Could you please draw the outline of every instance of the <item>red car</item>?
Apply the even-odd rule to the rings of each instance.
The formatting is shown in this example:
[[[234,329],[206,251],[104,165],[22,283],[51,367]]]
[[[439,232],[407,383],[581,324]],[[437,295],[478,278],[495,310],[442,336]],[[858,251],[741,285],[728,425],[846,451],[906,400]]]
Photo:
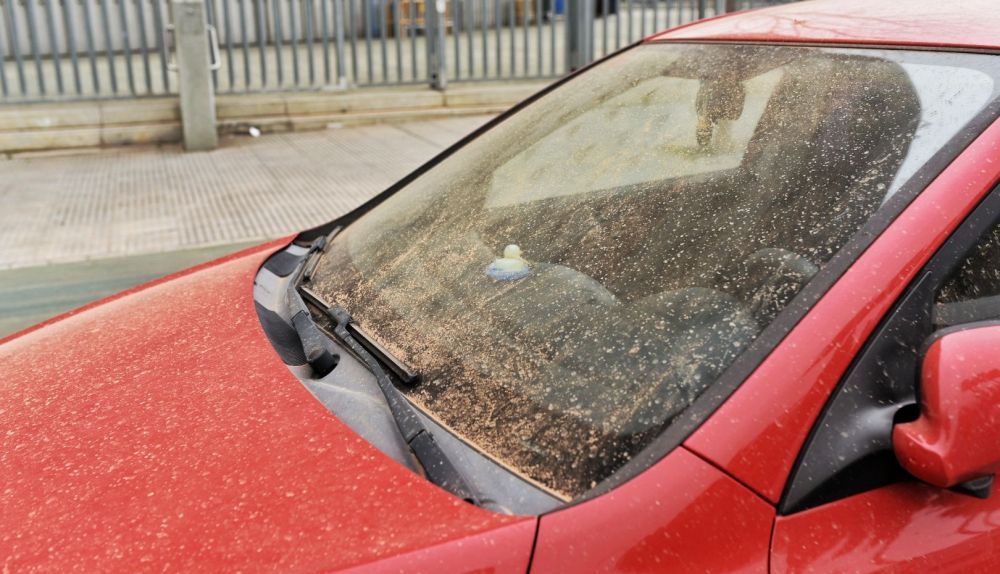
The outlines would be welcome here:
[[[0,558],[4,572],[164,570],[442,572],[1000,572],[1000,494],[991,490],[1000,459],[1000,13],[994,0],[935,1],[818,0],[718,18],[656,35],[559,82],[497,119],[341,220],[131,290],[10,337],[0,347]]]

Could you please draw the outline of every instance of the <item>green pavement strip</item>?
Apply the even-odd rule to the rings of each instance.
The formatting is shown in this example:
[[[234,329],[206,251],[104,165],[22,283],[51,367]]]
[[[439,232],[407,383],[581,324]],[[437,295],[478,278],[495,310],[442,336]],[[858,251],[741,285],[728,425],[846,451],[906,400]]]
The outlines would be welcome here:
[[[173,252],[102,259],[76,263],[56,264],[0,271],[0,337],[16,332],[54,316],[142,283],[228,254],[262,242],[250,242]]]

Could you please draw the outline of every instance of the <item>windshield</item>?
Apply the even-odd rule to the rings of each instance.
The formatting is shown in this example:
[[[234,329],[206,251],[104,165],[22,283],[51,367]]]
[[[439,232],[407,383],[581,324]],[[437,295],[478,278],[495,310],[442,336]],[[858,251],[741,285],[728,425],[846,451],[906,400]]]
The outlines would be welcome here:
[[[328,300],[347,308],[374,339],[423,375],[423,383],[403,391],[420,408],[476,448],[523,477],[568,499],[604,480],[659,434],[723,372],[874,213],[994,97],[995,58],[982,55],[763,46],[650,44],[630,50],[565,83],[463,147],[353,223],[335,239],[314,275],[314,288]]]

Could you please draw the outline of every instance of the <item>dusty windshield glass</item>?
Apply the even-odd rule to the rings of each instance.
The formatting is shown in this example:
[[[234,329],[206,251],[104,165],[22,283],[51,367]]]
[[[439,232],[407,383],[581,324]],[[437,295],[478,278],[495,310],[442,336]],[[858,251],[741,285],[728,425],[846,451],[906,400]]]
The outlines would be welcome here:
[[[345,306],[367,331],[425,377],[421,385],[404,390],[412,401],[485,454],[551,491],[570,498],[594,487],[660,433],[728,367],[878,208],[994,97],[995,64],[990,56],[791,47],[659,44],[635,48],[568,82],[446,159],[347,228],[332,244],[316,275],[314,288],[330,301]]]

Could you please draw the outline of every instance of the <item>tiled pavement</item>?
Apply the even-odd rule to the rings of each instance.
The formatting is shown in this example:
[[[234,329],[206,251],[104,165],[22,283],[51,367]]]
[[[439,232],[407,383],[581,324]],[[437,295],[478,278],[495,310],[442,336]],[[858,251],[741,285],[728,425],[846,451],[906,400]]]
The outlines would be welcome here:
[[[485,115],[392,125],[379,125],[271,135],[224,139],[219,150],[205,153],[184,153],[178,146],[111,149],[86,154],[21,157],[0,161],[0,270],[141,254],[162,253],[267,239],[288,234],[332,219],[364,201],[488,119]]]
[[[265,239],[285,235],[331,219],[364,201],[488,119],[482,116],[405,124],[359,127],[226,140],[218,151],[187,155],[177,147],[101,150],[87,154],[27,157],[0,161],[0,338],[47,318],[165,274],[220,256]]]

